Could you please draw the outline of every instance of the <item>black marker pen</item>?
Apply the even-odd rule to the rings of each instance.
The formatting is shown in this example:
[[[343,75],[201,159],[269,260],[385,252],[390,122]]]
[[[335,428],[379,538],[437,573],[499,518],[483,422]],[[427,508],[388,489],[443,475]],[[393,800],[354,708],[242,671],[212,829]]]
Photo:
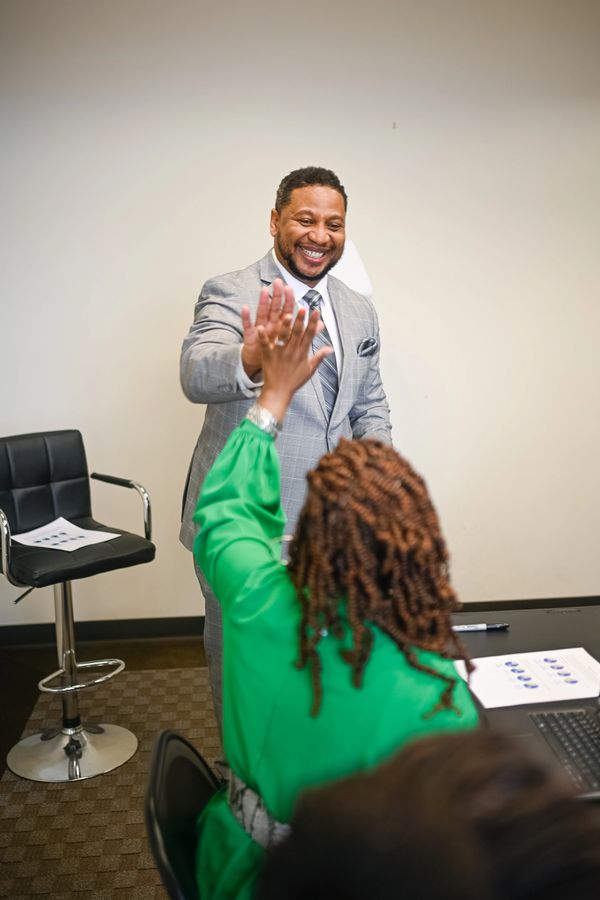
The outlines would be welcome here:
[[[509,623],[495,623],[491,624],[481,623],[476,624],[465,624],[453,625],[452,628],[455,632],[490,631],[504,631],[509,629]]]

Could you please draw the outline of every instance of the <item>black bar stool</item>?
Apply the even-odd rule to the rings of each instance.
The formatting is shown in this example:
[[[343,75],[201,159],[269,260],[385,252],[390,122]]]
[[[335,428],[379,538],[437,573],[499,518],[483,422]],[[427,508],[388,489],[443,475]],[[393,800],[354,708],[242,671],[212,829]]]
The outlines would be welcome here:
[[[118,659],[105,659],[78,663],[76,655],[71,581],[100,573],[149,562],[155,558],[155,547],[151,540],[151,507],[146,489],[134,481],[92,473],[91,478],[137,490],[143,500],[145,537],[105,526],[92,518],[90,488],[85,451],[81,434],[74,429],[0,438],[0,569],[12,585],[32,589],[54,585],[56,637],[59,669],[38,682],[40,691],[60,695],[62,702],[62,721],[60,725],[23,739],[11,749],[7,757],[7,765],[15,774],[28,779],[45,782],[76,781],[110,771],[130,759],[137,749],[137,737],[127,729],[113,724],[85,725],[80,721],[78,692],[106,681],[123,671],[125,663]],[[119,536],[106,542],[85,546],[71,552],[23,545],[11,540],[11,535],[27,532],[53,521],[61,516],[80,528],[104,532],[118,532]]]

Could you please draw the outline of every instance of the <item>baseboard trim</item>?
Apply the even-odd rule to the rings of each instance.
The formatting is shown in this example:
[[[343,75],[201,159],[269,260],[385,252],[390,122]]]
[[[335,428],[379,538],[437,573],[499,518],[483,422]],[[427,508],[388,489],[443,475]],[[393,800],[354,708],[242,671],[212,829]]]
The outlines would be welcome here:
[[[139,619],[87,621],[75,622],[75,641],[148,639],[153,638],[202,637],[204,630],[204,616],[182,616]],[[600,605],[600,596],[585,596],[583,597],[571,597],[473,602],[464,603],[461,612],[472,612],[589,606]],[[0,626],[0,647],[28,645],[55,644],[56,639],[54,622],[34,624]]]
[[[140,619],[88,621],[75,622],[75,635],[76,641],[147,639],[152,638],[202,637],[204,629],[204,616],[189,616]],[[11,646],[47,644],[56,644],[56,635],[54,622],[34,624],[0,626],[0,646]]]
[[[461,611],[464,612],[532,609],[590,606],[600,605],[600,596],[586,596],[582,597],[569,597],[520,600],[508,600],[467,602],[463,604]]]

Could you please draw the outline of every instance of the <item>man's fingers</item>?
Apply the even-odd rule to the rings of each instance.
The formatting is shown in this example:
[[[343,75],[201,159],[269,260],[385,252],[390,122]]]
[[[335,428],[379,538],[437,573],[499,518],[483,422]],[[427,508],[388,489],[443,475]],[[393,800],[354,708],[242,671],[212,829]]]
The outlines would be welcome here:
[[[267,329],[262,325],[257,327],[257,336],[258,342],[263,352],[270,350],[270,342],[269,337],[267,333]]]
[[[276,339],[280,339],[287,342],[291,333],[292,325],[292,314],[288,314],[274,321],[269,321],[263,326],[266,334],[270,340]]]
[[[241,311],[241,318],[244,335],[252,328],[252,323],[250,315],[249,307],[247,305],[243,305]]]
[[[289,286],[285,285],[283,290],[284,296],[283,306],[281,311],[283,315],[293,315],[295,307],[295,298],[293,289]]]
[[[286,346],[292,333],[292,317],[289,313],[278,323],[273,323],[269,322],[265,325],[257,326],[257,338],[262,348],[267,348],[271,349],[275,346]]]
[[[255,322],[255,326],[270,325],[274,328],[279,328],[283,317],[292,316],[295,306],[295,301],[293,289],[283,283],[282,279],[276,278],[272,285],[272,294],[270,294],[268,285],[262,288],[259,297]],[[248,314],[244,317],[243,311],[243,324],[245,330],[251,327]]]
[[[284,288],[283,281],[277,277],[272,284],[272,295],[269,312],[269,317],[271,321],[278,319],[281,311],[284,300]]]
[[[268,287],[263,287],[260,292],[255,322],[256,326],[262,325],[266,323],[269,316],[270,302],[269,291]]]

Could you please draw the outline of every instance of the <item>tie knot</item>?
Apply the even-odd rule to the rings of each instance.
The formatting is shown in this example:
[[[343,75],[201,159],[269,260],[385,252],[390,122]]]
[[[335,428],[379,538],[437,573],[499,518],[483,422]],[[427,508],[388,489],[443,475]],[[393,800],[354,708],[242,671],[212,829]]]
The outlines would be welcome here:
[[[322,302],[322,297],[319,292],[313,289],[311,289],[303,296],[303,300],[310,306],[311,311],[315,309],[319,309]]]

